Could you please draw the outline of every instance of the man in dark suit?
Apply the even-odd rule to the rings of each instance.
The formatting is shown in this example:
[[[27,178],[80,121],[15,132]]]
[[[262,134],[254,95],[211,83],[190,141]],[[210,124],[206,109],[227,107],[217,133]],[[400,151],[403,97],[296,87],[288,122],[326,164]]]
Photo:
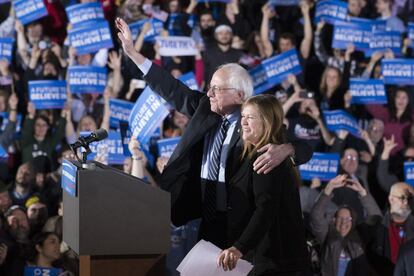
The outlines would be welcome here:
[[[201,93],[190,89],[161,68],[152,63],[134,49],[131,33],[127,25],[123,20],[118,18],[116,24],[119,31],[118,36],[121,40],[124,51],[138,67],[142,71],[144,78],[151,88],[161,96],[178,111],[191,117],[187,128],[158,181],[161,188],[170,192],[172,199],[172,222],[176,225],[182,225],[193,219],[202,217],[200,229],[200,237],[213,243],[222,248],[226,248],[227,242],[225,237],[227,204],[227,187],[228,181],[236,171],[240,164],[242,144],[239,133],[240,129],[240,109],[242,102],[253,94],[253,86],[252,81],[247,71],[237,64],[228,64],[221,67],[213,74],[207,94]],[[262,150],[263,154],[258,158],[254,165],[255,170],[259,173],[267,173],[287,158],[295,153],[297,163],[303,163],[310,159],[312,153],[309,147],[304,143],[296,143],[294,148],[291,144],[273,145],[267,145]]]

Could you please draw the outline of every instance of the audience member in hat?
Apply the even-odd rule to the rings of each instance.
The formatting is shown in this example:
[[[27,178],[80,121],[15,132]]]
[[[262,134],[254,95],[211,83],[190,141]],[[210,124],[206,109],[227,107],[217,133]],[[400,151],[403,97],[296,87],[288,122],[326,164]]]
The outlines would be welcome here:
[[[48,218],[48,212],[46,204],[43,203],[40,199],[38,195],[34,195],[27,200],[25,205],[27,209],[27,215],[32,235],[37,233],[41,231],[46,222]]]

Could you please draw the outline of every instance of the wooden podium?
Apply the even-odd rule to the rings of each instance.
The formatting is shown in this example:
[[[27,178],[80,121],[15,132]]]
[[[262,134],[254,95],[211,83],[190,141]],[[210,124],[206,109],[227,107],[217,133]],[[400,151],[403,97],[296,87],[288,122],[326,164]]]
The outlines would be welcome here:
[[[72,162],[78,169],[76,173],[76,195],[74,196],[64,191],[63,196],[64,213],[63,220],[63,240],[80,256],[80,276],[110,275],[135,276],[144,275],[148,276],[165,275],[165,254],[169,251],[170,241],[170,197],[169,193],[150,186],[141,180],[116,169],[94,162],[96,168],[92,170],[84,170],[78,162]]]

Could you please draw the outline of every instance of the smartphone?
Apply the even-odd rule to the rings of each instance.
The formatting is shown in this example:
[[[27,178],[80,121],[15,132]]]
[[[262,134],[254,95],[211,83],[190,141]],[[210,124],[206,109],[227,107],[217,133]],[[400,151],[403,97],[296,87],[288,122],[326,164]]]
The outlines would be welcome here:
[[[310,91],[301,91],[299,95],[300,98],[307,99],[313,99],[314,97],[314,92]]]

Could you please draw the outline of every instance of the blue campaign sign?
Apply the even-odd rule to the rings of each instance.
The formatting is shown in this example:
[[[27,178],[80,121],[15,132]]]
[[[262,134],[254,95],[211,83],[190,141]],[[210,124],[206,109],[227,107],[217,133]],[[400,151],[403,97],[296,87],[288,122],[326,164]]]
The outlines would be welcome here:
[[[315,152],[310,160],[306,163],[299,166],[300,175],[302,179],[307,180],[311,180],[314,178],[318,178],[325,181],[329,180],[337,176],[338,172],[339,162],[340,157],[338,153],[321,153]]]
[[[369,47],[370,49],[368,54],[369,56],[373,53],[377,51],[385,52],[389,49],[391,49],[395,55],[401,55],[402,40],[401,33],[396,31],[379,31],[377,32],[373,32],[370,40]]]
[[[318,23],[319,21],[323,20],[328,23],[333,24],[344,21],[348,18],[347,13],[348,15],[348,5],[346,2],[334,0],[323,0],[317,2],[316,7],[314,22],[314,23]]]
[[[411,41],[411,48],[413,48],[414,46],[414,24],[413,22],[409,22],[411,23],[408,23],[407,30],[407,36]]]
[[[83,24],[86,24],[105,20],[104,13],[101,4],[98,2],[93,2],[91,3],[76,4],[70,6],[65,9],[69,20],[73,28],[77,28]]]
[[[262,64],[260,64],[255,67],[251,69],[248,71],[253,81],[254,91],[254,95],[260,94],[276,85],[268,82],[266,72]]]
[[[30,101],[32,101],[37,109],[59,109],[63,108],[67,98],[66,85],[66,81],[54,80],[49,81],[47,80],[42,80],[40,81],[29,81],[28,84],[29,93]]]
[[[370,41],[372,34],[372,25],[368,23],[356,22],[341,22],[334,25],[334,31],[332,43],[332,48],[341,49],[346,49],[349,44],[354,44],[356,49],[364,52],[370,50]]]
[[[48,15],[48,13],[43,1],[44,0],[15,0],[14,2],[13,0],[13,5],[16,16],[20,21],[23,25],[25,25],[31,22]]]
[[[360,129],[356,119],[346,112],[342,110],[333,110],[331,111],[324,111],[323,114],[326,124],[327,128],[332,131],[344,130],[348,131],[355,136],[360,137],[359,130]]]
[[[107,70],[105,67],[91,66],[70,66],[68,69],[68,82],[70,87],[71,93],[97,93],[101,94],[104,92],[107,82]]]
[[[155,41],[155,37],[159,35],[163,29],[163,25],[164,23],[160,20],[153,18],[149,19],[143,19],[130,24],[129,25],[129,26],[131,30],[133,39],[135,40],[138,36],[143,26],[146,22],[150,22],[151,24],[151,29],[146,33],[144,37],[144,41],[149,42],[153,42]]]
[[[134,137],[137,137],[138,141],[144,146],[147,145],[150,139],[156,128],[160,126],[162,122],[168,115],[169,111],[163,103],[160,97],[156,94],[147,86],[142,93],[136,102],[130,115],[129,120],[129,125],[131,130]]]
[[[268,3],[271,6],[297,6],[299,4],[299,0],[269,0]]]
[[[0,38],[0,60],[6,59],[10,64],[12,60],[13,46],[14,40],[11,38]]]
[[[2,117],[2,123],[0,127],[0,131],[3,132],[6,128],[7,125],[9,121],[9,113],[7,112],[0,112],[0,117]],[[17,114],[17,120],[15,132],[15,136],[19,136],[20,130],[21,132],[22,120],[22,114]]]
[[[295,49],[292,49],[276,56],[267,59],[262,61],[262,65],[267,75],[268,82],[274,84],[278,84],[282,82],[286,79],[288,75],[292,74],[297,75],[301,73],[302,69]]]
[[[180,76],[178,79],[190,88],[190,89],[199,91],[199,88],[193,72],[190,72]]]
[[[110,126],[113,128],[118,128],[120,120],[121,121],[128,121],[128,119],[133,107],[134,107],[134,103],[127,101],[117,99],[113,99],[111,98],[109,103],[110,111]]]
[[[383,81],[378,79],[363,79],[351,78],[350,81],[349,90],[352,96],[351,104],[383,104],[387,103],[387,100],[385,86]]]
[[[77,172],[78,168],[74,164],[69,161],[65,159],[63,159],[62,166],[62,172],[61,185],[62,189],[68,193],[70,195],[75,197],[77,194]]]
[[[110,29],[107,21],[98,22],[82,25],[82,27],[76,28],[69,31],[69,39],[71,46],[75,48],[78,54],[82,54],[93,53],[103,48],[113,48],[113,43]]]
[[[414,162],[404,162],[404,170],[405,182],[409,184],[414,187]]]
[[[117,164],[115,165],[123,164],[125,158],[123,145],[120,132],[112,130],[109,130],[107,138],[103,140],[98,142],[94,142],[89,145],[92,153],[88,155],[88,160],[93,160],[98,154],[98,156],[102,154],[107,154],[107,163],[110,165]],[[81,132],[80,135],[82,136],[86,136],[90,134],[90,132]]]
[[[381,63],[382,74],[385,84],[410,85],[414,85],[414,59],[383,59]]]
[[[172,154],[175,148],[179,142],[181,138],[182,137],[172,137],[174,138],[162,139],[157,141],[158,153],[159,156],[163,157],[167,157],[169,158]]]
[[[131,154],[128,146],[132,135],[130,130],[128,121],[120,121],[119,124],[120,131],[123,147],[123,151],[125,156],[131,156]]]

